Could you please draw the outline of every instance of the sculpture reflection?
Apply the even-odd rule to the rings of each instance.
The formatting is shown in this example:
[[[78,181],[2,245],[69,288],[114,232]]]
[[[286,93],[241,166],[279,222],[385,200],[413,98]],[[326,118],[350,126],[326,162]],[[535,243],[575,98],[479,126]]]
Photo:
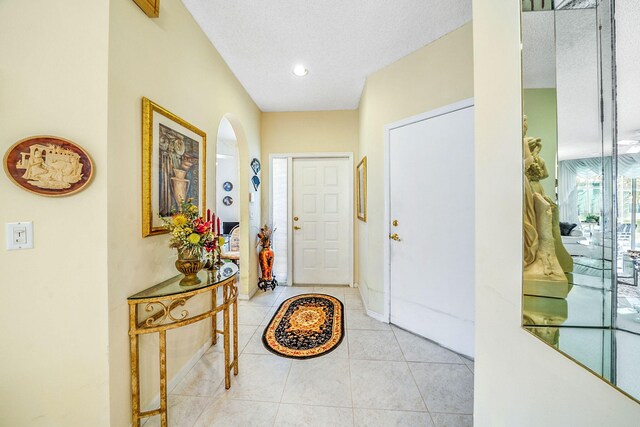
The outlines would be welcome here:
[[[569,273],[573,270],[573,260],[564,247],[562,243],[560,235],[558,207],[553,200],[544,193],[539,181],[549,176],[545,163],[539,155],[541,147],[541,138],[527,137],[528,125],[527,116],[523,118],[523,158],[525,179],[524,180],[524,216],[523,220],[524,246],[524,269],[523,276],[526,295],[538,295],[565,298],[569,291],[568,280],[564,272]]]

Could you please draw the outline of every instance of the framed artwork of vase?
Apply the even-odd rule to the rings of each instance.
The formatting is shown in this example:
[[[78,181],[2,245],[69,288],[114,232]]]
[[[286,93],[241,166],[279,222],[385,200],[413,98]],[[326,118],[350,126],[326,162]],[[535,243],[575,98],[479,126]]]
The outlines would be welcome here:
[[[365,156],[358,165],[356,169],[356,181],[357,185],[356,189],[357,211],[357,216],[361,221],[366,222],[367,218],[367,157]]]
[[[142,237],[166,233],[161,218],[170,216],[177,208],[181,201],[191,199],[193,204],[200,207],[201,213],[206,211],[205,197],[206,191],[206,133],[146,98],[142,98],[142,185],[143,204],[142,209]]]
[[[3,163],[5,171],[10,180],[23,189],[32,193],[44,196],[54,197],[65,196],[77,193],[86,187],[93,177],[94,167],[91,159],[88,153],[74,142],[54,136],[33,136],[19,141],[9,148],[4,157]]]

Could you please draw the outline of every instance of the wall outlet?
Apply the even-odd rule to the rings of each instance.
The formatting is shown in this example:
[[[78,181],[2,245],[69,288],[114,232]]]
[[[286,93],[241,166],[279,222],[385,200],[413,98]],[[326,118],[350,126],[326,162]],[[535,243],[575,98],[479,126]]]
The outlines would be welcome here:
[[[6,240],[7,250],[11,250],[28,249],[33,248],[33,226],[32,222],[23,222],[6,223]]]

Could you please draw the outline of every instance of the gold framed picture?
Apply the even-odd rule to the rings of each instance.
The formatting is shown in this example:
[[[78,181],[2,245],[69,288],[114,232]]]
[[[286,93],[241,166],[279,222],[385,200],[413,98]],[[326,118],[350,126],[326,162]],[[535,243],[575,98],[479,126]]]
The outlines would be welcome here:
[[[367,157],[365,156],[360,162],[357,166],[356,171],[356,178],[357,184],[356,188],[357,212],[357,217],[365,223],[367,219]]]
[[[142,194],[143,198],[142,211],[142,237],[167,233],[163,226],[162,218],[170,216],[178,207],[182,200],[191,199],[193,204],[200,207],[200,214],[206,211],[206,133],[148,99],[142,98]]]

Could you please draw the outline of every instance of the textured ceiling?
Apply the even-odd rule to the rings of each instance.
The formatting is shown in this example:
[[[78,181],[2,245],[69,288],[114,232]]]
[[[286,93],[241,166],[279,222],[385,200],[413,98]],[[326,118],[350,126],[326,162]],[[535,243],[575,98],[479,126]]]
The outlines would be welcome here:
[[[598,58],[596,32],[596,14],[594,9],[555,11],[556,20],[554,26],[554,12],[532,12],[523,14],[523,75],[525,88],[557,87],[558,121],[558,156],[559,160],[591,157],[602,151],[599,125]],[[616,0],[616,17],[617,31],[616,38],[618,125],[619,140],[640,139],[640,109],[640,81],[637,77],[640,73],[640,29],[636,26],[640,19],[640,3],[636,0]],[[619,146],[620,152],[625,153],[630,147]]]
[[[354,109],[358,107],[366,76],[428,44],[471,20],[471,0],[331,0],[317,1],[291,0],[182,0],[185,5],[247,91],[262,111],[296,111]],[[292,75],[292,67],[299,62],[305,64],[309,71],[308,75],[302,78]]]

